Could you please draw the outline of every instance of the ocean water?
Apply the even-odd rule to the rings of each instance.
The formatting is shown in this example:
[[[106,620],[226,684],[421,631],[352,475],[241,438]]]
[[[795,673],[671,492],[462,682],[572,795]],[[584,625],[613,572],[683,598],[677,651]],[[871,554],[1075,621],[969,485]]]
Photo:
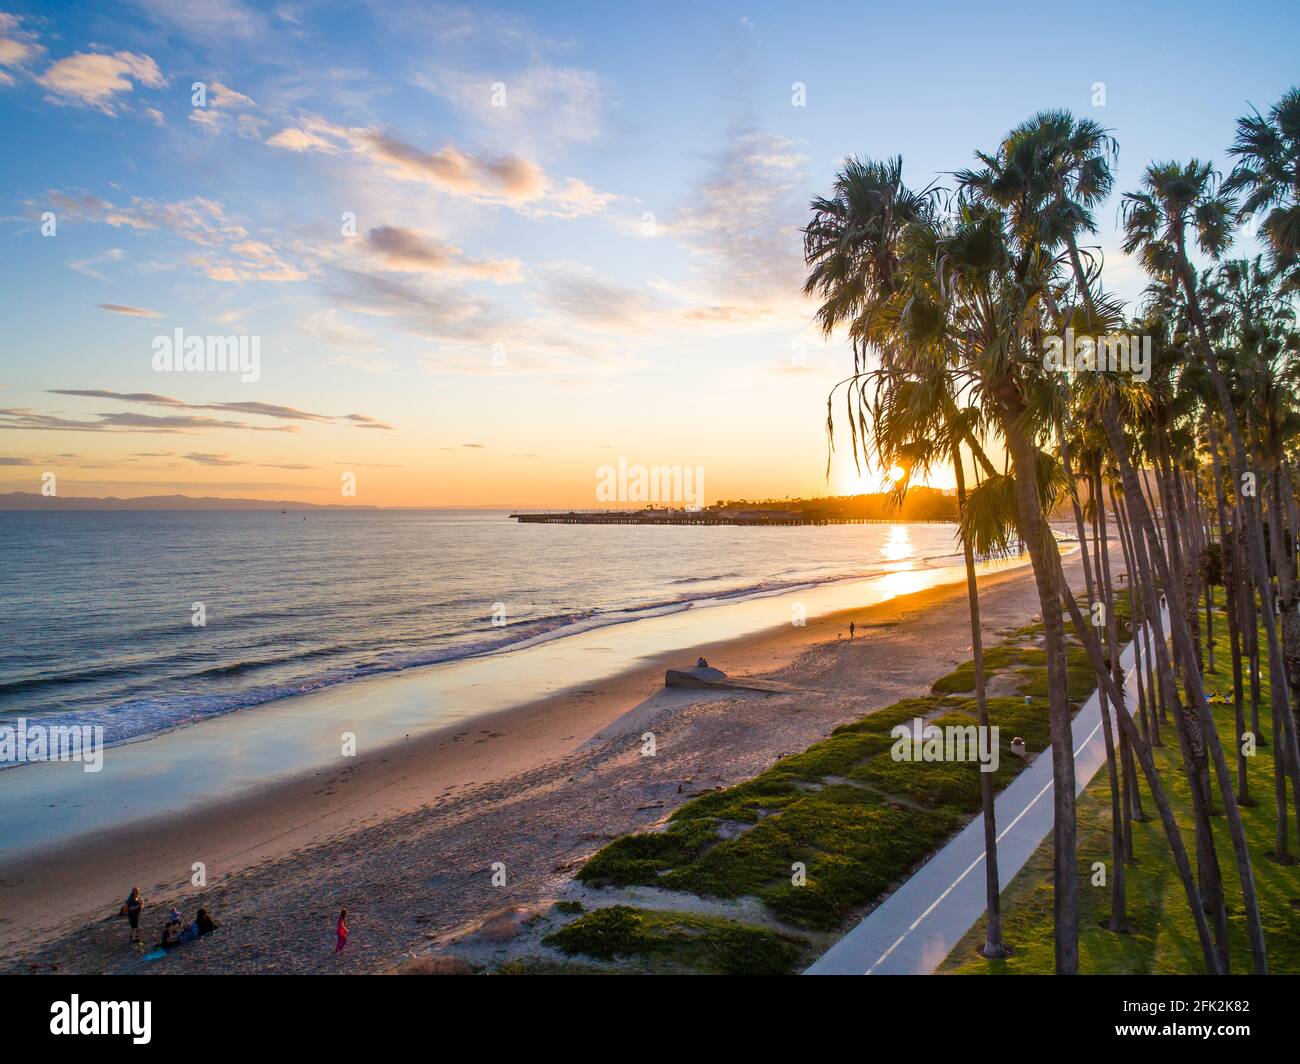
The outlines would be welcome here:
[[[363,677],[492,653],[511,652],[599,627],[879,573],[952,564],[956,547],[952,525],[858,525],[774,528],[517,525],[502,511],[215,512],[4,512],[0,520],[0,719],[104,725],[106,742],[118,743]],[[193,624],[200,603],[205,625]]]

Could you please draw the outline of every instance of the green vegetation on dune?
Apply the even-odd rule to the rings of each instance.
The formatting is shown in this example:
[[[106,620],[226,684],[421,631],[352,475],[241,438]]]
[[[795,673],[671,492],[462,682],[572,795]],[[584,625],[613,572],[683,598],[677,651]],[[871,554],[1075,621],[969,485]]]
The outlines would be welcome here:
[[[1135,863],[1126,866],[1127,916],[1132,933],[1118,935],[1103,928],[1110,911],[1110,887],[1092,885],[1094,863],[1103,862],[1111,875],[1111,818],[1109,783],[1104,769],[1095,776],[1078,802],[1078,846],[1080,969],[1085,974],[1182,974],[1203,972],[1203,959],[1185,895],[1147,788],[1142,784],[1143,805],[1150,820],[1132,825]],[[1300,974],[1300,864],[1284,865],[1273,860],[1275,810],[1272,748],[1264,747],[1248,760],[1249,793],[1257,804],[1241,808],[1266,938],[1270,972]],[[1054,968],[1052,862],[1050,834],[1002,896],[1004,937],[1015,950],[1010,957],[990,962],[977,954],[984,937],[982,919],[953,951],[941,971],[964,974],[1047,974]],[[1214,817],[1215,843],[1228,896],[1229,943],[1234,973],[1248,973],[1251,967],[1245,914],[1235,873],[1225,817]],[[1190,852],[1194,844],[1190,794],[1172,723],[1161,731],[1165,745],[1154,750],[1159,770]],[[1235,730],[1229,661],[1221,654],[1217,673],[1207,673],[1208,689],[1223,692],[1229,701],[1212,705],[1220,737],[1235,774]],[[1226,621],[1216,610],[1216,625],[1222,641]],[[1261,689],[1268,691],[1267,666],[1262,664]]]
[[[836,729],[828,738],[778,762],[752,780],[695,798],[681,807],[661,830],[624,836],[603,848],[578,871],[578,878],[593,887],[643,885],[715,898],[758,897],[772,916],[794,928],[821,931],[837,929],[855,911],[877,900],[980,810],[978,766],[972,761],[895,762],[891,729],[918,719],[937,725],[975,726],[975,699],[960,694],[964,665],[924,697],[906,699]],[[1043,652],[1028,645],[1040,632],[1033,625],[987,653],[989,675],[1002,673],[1015,695],[988,699],[989,720],[1000,729],[1000,758],[994,788],[1002,789],[1025,767],[1011,751],[1012,738],[1021,737],[1031,755],[1047,748],[1049,731],[1045,700],[1033,693],[1047,684]],[[1080,670],[1081,648],[1070,646],[1070,690],[1075,710],[1092,691]],[[807,878],[801,886],[794,883],[795,865],[802,865]]]
[[[623,958],[636,958],[659,967],[731,974],[779,975],[792,973],[805,944],[777,932],[718,917],[617,905],[593,911],[546,937],[544,943],[572,956],[584,956],[608,961]]]

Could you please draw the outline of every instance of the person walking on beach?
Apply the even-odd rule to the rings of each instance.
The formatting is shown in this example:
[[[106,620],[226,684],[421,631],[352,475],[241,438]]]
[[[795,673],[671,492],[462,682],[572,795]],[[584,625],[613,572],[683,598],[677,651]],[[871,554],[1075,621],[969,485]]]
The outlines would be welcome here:
[[[346,921],[348,910],[344,907],[341,911],[337,921],[336,928],[337,941],[335,950],[336,954],[342,952],[347,943],[349,932]]]
[[[131,891],[127,898],[122,910],[127,917],[130,930],[129,942],[140,942],[139,927],[139,921],[143,905],[140,889],[137,885]]]
[[[850,639],[851,641],[854,637],[856,627],[855,622],[850,621],[849,630]]]

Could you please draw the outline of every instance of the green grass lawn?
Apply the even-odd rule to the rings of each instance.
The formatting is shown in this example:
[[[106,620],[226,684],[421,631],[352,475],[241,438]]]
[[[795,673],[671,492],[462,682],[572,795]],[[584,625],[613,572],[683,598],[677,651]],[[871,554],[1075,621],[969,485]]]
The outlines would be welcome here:
[[[1102,860],[1110,873],[1110,800],[1108,776],[1104,769],[1098,772],[1078,802],[1078,845],[1080,969],[1083,973],[1114,974],[1198,973],[1204,971],[1200,948],[1184,891],[1173,864],[1172,855],[1144,781],[1142,785],[1143,805],[1151,820],[1133,825],[1135,862],[1126,869],[1127,916],[1133,933],[1119,935],[1103,929],[1110,912],[1110,886],[1092,886],[1092,864]],[[1268,856],[1274,847],[1273,749],[1265,747],[1248,761],[1249,792],[1258,804],[1242,810],[1260,902],[1271,973],[1300,973],[1300,865],[1280,865]],[[965,974],[1049,973],[1053,970],[1052,851],[1050,834],[1003,895],[1004,938],[1015,950],[1010,958],[988,962],[976,953],[983,940],[983,920],[963,939],[940,970]],[[1251,963],[1238,879],[1224,816],[1214,818],[1215,841],[1228,899],[1232,972],[1249,972]],[[1172,724],[1161,732],[1166,745],[1154,751],[1162,780],[1175,810],[1189,854],[1195,860],[1189,793]],[[1217,672],[1207,675],[1207,689],[1224,693],[1229,703],[1212,706],[1227,759],[1235,774],[1234,716],[1231,700],[1231,666],[1224,616],[1216,615]],[[1260,709],[1265,734],[1269,737],[1267,705]],[[1266,700],[1269,681],[1265,667],[1261,683]],[[1292,821],[1292,854],[1298,853]]]

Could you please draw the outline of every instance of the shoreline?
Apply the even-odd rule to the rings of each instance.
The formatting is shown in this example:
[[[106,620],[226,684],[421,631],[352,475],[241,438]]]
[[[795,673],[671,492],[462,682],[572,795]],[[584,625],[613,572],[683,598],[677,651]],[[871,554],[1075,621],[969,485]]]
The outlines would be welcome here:
[[[673,613],[745,604],[769,598],[847,587],[903,572],[925,572],[950,566],[960,555],[946,554],[910,559],[903,564],[882,562],[878,568],[858,573],[774,584],[748,585],[701,595],[697,598],[665,599],[609,609],[586,616],[557,615],[519,622],[524,634],[510,635],[514,628],[492,629],[504,633],[497,642],[457,643],[447,649],[425,652],[433,656],[390,664],[371,661],[358,666],[350,675],[347,669],[244,689],[226,696],[227,704],[190,716],[152,724],[144,730],[130,730],[118,737],[106,736],[101,749],[108,750],[153,740],[238,713],[275,707],[284,701],[346,685],[417,675],[423,670],[460,664],[538,648],[548,643],[604,629],[641,622]],[[137,704],[129,700],[125,704],[96,709],[74,708],[52,714],[17,714],[30,725],[75,727],[120,725],[119,711]],[[22,766],[0,761],[0,774]],[[195,699],[211,699],[222,696],[198,695]],[[466,636],[467,631],[456,631],[452,637]],[[0,714],[5,720],[16,715],[8,712]]]
[[[129,887],[139,884],[152,906],[206,904],[219,918],[231,911],[230,893],[259,898],[284,892],[333,898],[351,888],[320,880],[376,856],[396,862],[422,833],[448,843],[434,860],[451,863],[458,888],[481,879],[494,846],[507,855],[515,844],[491,834],[491,821],[511,824],[510,805],[521,802],[565,837],[552,847],[534,837],[524,848],[541,863],[525,881],[535,895],[536,879],[565,868],[565,850],[594,848],[616,828],[645,824],[646,813],[666,809],[703,768],[718,785],[751,775],[776,758],[819,738],[843,721],[921,689],[962,657],[970,642],[963,582],[948,582],[869,605],[808,618],[806,628],[786,624],[736,638],[701,642],[687,654],[677,649],[649,655],[593,684],[559,691],[468,722],[448,725],[357,757],[348,767],[323,769],[196,810],[168,822],[123,823],[76,843],[0,861],[0,954],[10,966],[45,941],[64,966],[87,970],[134,970],[135,955],[76,958],[87,927],[116,941],[120,928],[110,919]],[[735,676],[780,674],[819,696],[811,701],[756,693],[664,690],[662,669],[702,655]],[[628,748],[648,721],[670,729],[695,717],[708,718],[704,741],[678,752],[696,771],[675,773],[671,791],[647,781]],[[990,596],[985,629],[1026,621],[1038,611],[1027,565],[982,576],[980,588]],[[630,790],[650,790],[653,802],[612,800],[622,821],[611,822],[608,812],[571,815],[555,797],[566,785],[610,773],[627,777]],[[473,904],[446,904],[437,922],[461,924],[487,906],[517,900],[515,891],[483,893],[478,881]],[[369,970],[393,954],[357,949],[345,970]],[[293,970],[317,970],[300,951],[288,949]],[[872,637],[842,638],[851,615]],[[190,884],[194,861],[206,866],[207,886]],[[188,970],[168,957],[153,970]],[[848,668],[850,646],[868,668]],[[757,730],[749,716],[778,714]],[[226,960],[214,970],[247,970]]]
[[[633,623],[601,625],[560,638],[544,638],[506,651],[358,678],[108,747],[100,771],[89,773],[78,763],[46,763],[0,770],[0,803],[11,821],[0,845],[0,876],[8,863],[76,840],[118,831],[121,822],[192,815],[294,781],[329,773],[447,728],[476,730],[497,715],[565,691],[572,693],[611,682],[653,660],[657,669],[680,663],[696,648],[790,627],[796,610],[809,620],[847,608],[857,608],[965,577],[961,565],[928,565],[764,594],[643,617]],[[1026,567],[1027,558],[980,562],[981,573]]]

